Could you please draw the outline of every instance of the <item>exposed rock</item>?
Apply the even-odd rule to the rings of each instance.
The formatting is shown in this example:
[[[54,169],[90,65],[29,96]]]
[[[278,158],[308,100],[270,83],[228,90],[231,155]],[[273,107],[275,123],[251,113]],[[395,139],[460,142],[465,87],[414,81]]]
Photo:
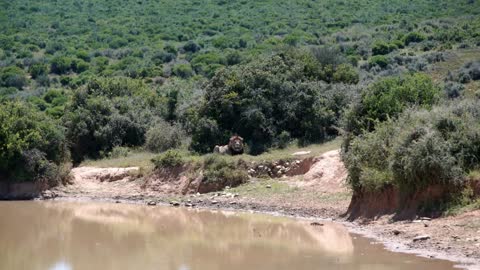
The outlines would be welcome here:
[[[422,236],[418,236],[414,238],[413,237],[413,242],[424,241],[429,240],[431,237],[428,235],[420,235]]]
[[[394,235],[398,235],[401,234],[401,231],[397,230],[393,230],[392,232]]]
[[[149,206],[155,206],[157,203],[154,201],[150,201],[146,204]]]
[[[170,205],[177,207],[180,206],[180,203],[177,201],[172,201],[171,200]]]
[[[272,188],[272,186],[270,185],[266,185],[267,190],[268,189]]]
[[[324,224],[317,222],[311,222],[310,225],[313,226],[324,226]]]

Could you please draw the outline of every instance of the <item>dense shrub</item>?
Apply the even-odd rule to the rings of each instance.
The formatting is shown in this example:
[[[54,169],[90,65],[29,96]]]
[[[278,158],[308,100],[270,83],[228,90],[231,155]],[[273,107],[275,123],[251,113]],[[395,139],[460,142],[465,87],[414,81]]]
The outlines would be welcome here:
[[[225,158],[218,155],[211,155],[205,158],[203,166],[204,172],[203,176],[204,178],[202,182],[207,183],[214,184],[219,187],[223,187],[227,186],[234,187],[244,183],[248,180],[248,175],[245,169],[244,170],[238,162],[230,161]]]
[[[370,67],[374,67],[377,66],[381,68],[386,68],[390,63],[390,61],[388,57],[381,55],[374,55],[376,56],[372,56],[369,60],[368,63]]]
[[[159,153],[167,150],[180,147],[185,138],[185,133],[181,127],[177,124],[172,125],[160,119],[157,124],[149,129],[146,134],[146,139],[145,148],[150,151]]]
[[[271,146],[277,136],[284,131],[289,132],[293,138],[298,138],[302,142],[324,141],[337,133],[333,128],[342,109],[338,104],[344,104],[344,100],[349,97],[348,92],[353,88],[345,87],[337,92],[321,80],[325,79],[325,70],[309,52],[287,51],[272,56],[259,59],[249,64],[219,71],[206,87],[205,102],[200,109],[200,118],[205,119],[200,121],[192,136],[192,149],[201,152],[210,152],[216,144],[225,144],[229,136],[236,133],[245,138],[252,153],[261,153]],[[342,76],[338,77],[352,82],[358,79],[354,76]]]
[[[417,106],[429,108],[439,100],[440,96],[440,88],[435,85],[427,75],[419,74],[414,74],[401,77],[387,77],[376,82],[363,91],[359,104],[354,104],[346,117],[345,128],[347,131],[357,135],[365,131],[372,131],[377,123],[394,118],[404,110],[409,107]]]
[[[7,87],[13,87],[18,89],[22,89],[23,87],[27,85],[28,82],[25,71],[23,69],[13,66],[12,66],[0,69],[0,86]]]
[[[59,75],[64,74],[70,71],[71,70],[72,60],[73,59],[63,56],[60,56],[56,57],[51,60],[50,69],[51,72]]]
[[[425,35],[422,34],[417,32],[409,32],[404,38],[405,45],[407,45],[407,46],[411,43],[416,43],[421,42],[426,39]]]
[[[75,162],[79,162],[86,156],[93,158],[99,157],[100,152],[108,153],[114,146],[142,146],[145,142],[145,135],[151,124],[165,113],[162,109],[164,104],[154,91],[148,88],[140,81],[125,78],[103,79],[99,78],[89,82],[88,86],[75,92],[72,102],[67,106],[63,120],[67,130],[67,137],[71,144],[72,157]]]
[[[480,105],[478,101],[463,101],[459,103],[435,107],[430,111],[423,110],[417,111],[411,110],[404,112],[398,120],[390,120],[379,125],[375,131],[360,136],[352,141],[348,151],[344,153],[343,157],[349,173],[349,182],[355,190],[368,189],[378,189],[392,183],[404,190],[412,191],[421,189],[431,185],[444,185],[456,188],[464,183],[464,175],[477,167],[480,160],[480,150],[478,146],[480,141]]]
[[[154,164],[156,169],[165,168],[170,168],[180,166],[186,163],[181,153],[176,150],[169,150],[152,159],[152,163]]]
[[[375,55],[384,55],[388,54],[393,51],[397,49],[397,45],[388,43],[384,41],[378,41],[373,45],[372,50],[372,54]]]
[[[42,63],[36,63],[38,64],[33,64],[33,65],[29,67],[28,71],[32,77],[33,79],[37,79],[38,77],[47,75],[48,73],[48,67],[46,64]]]
[[[62,164],[68,160],[67,148],[63,130],[56,122],[27,104],[16,102],[8,102],[0,105],[0,179],[8,179],[12,181],[29,181],[33,180],[46,182],[50,184],[58,183],[64,175],[61,174],[61,170]]]
[[[452,99],[455,98],[460,97],[463,93],[465,89],[465,86],[459,83],[453,82],[446,82],[444,87],[444,91],[447,97]]]
[[[173,74],[179,77],[186,79],[191,77],[192,75],[193,77],[193,71],[190,65],[188,64],[178,64],[173,67]]]
[[[198,44],[193,41],[188,41],[183,47],[183,49],[184,51],[194,53],[200,50],[201,48]]]
[[[466,64],[458,71],[458,81],[461,83],[467,83],[471,81],[472,80],[477,81],[475,80],[480,80],[480,61],[474,61]]]

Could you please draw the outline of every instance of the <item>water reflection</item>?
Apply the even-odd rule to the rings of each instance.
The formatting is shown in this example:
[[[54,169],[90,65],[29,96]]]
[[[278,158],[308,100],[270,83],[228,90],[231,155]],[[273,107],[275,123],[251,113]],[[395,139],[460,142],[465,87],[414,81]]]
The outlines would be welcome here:
[[[285,218],[246,214],[240,214],[133,205],[42,202],[2,202],[0,206],[1,219],[0,226],[0,269],[39,269],[43,270],[98,269],[169,269],[176,270],[261,269],[345,269],[400,269],[404,262],[404,255],[396,255],[389,258],[382,258],[387,252],[377,247],[369,253],[361,247],[355,246],[349,234],[343,226],[336,224],[329,224],[319,227]],[[443,262],[436,262],[436,270],[450,269],[450,265]],[[423,263],[421,259],[413,258],[413,263]]]

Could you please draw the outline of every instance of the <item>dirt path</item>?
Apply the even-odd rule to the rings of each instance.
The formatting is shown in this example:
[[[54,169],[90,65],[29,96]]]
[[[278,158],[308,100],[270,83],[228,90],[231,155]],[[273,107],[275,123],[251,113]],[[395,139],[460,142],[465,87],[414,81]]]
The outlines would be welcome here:
[[[252,179],[248,184],[229,190],[207,194],[177,195],[142,189],[143,181],[130,176],[139,168],[103,168],[85,167],[75,168],[72,172],[74,176],[73,184],[65,187],[61,187],[54,190],[58,197],[66,199],[80,199],[109,200],[142,203],[172,203],[189,207],[196,207],[256,211],[303,217],[337,220],[344,223],[354,231],[369,235],[383,242],[394,251],[414,251],[422,255],[438,258],[447,258],[459,261],[480,263],[480,211],[475,211],[452,217],[409,221],[391,222],[391,216],[384,216],[375,220],[358,220],[352,223],[346,221],[344,216],[350,201],[351,193],[345,184],[347,173],[340,159],[339,150],[324,153],[305,175],[272,180]],[[418,236],[425,236],[423,240],[413,241]]]
[[[142,195],[145,193],[141,188],[141,183],[135,180],[131,173],[139,170],[139,167],[121,168],[107,168],[85,167],[80,167],[72,169],[73,182],[72,184],[64,187],[60,187],[55,190],[59,195],[67,197],[90,197],[94,198],[137,197]]]

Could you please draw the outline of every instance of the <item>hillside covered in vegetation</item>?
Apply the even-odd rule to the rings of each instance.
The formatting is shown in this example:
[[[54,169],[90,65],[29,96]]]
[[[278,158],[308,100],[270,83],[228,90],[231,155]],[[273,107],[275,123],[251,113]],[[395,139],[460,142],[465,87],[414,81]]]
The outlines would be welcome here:
[[[349,171],[349,182],[356,191],[381,189],[387,185],[420,188],[429,184],[454,185],[463,195],[465,184],[480,167],[480,116],[478,110],[480,92],[480,2],[475,0],[450,1],[316,0],[273,1],[183,0],[45,1],[20,0],[0,2],[0,181],[45,181],[52,184],[63,182],[70,167],[85,160],[123,156],[132,151],[164,152],[171,149],[182,149],[182,153],[201,154],[212,152],[214,145],[225,144],[233,133],[245,138],[248,154],[255,155],[292,144],[307,145],[344,137],[343,158]]]

